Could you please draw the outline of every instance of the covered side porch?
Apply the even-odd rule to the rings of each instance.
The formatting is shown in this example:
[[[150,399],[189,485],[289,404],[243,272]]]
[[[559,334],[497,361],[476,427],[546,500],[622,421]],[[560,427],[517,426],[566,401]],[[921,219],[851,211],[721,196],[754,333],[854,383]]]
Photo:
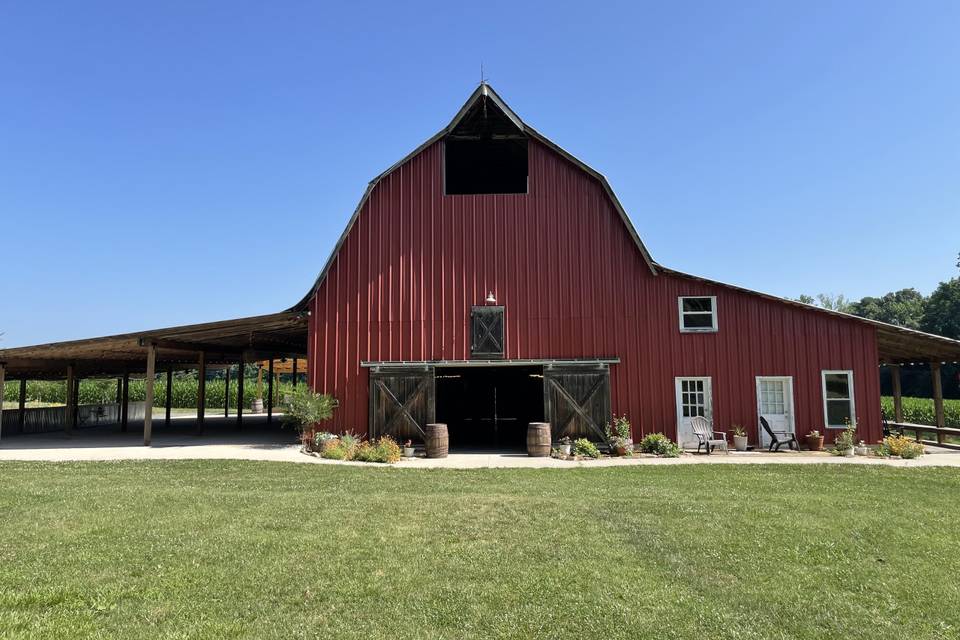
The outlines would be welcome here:
[[[960,449],[960,428],[946,426],[945,415],[943,365],[960,363],[960,341],[882,323],[875,323],[877,327],[877,342],[881,368],[889,370],[893,400],[893,415],[884,417],[884,433],[896,432],[911,434],[921,443],[949,448]],[[930,376],[930,396],[933,401],[934,412],[932,425],[905,421],[904,416],[901,371],[904,367],[928,367]]]
[[[211,370],[222,369],[225,375],[225,404],[223,418],[214,422],[220,429],[228,422],[238,431],[247,422],[242,401],[235,402],[234,415],[230,415],[230,378],[232,370],[237,372],[234,384],[237,399],[244,398],[244,371],[246,363],[260,363],[266,375],[265,416],[253,420],[259,425],[271,425],[274,421],[275,400],[274,383],[280,371],[291,373],[295,385],[298,379],[298,366],[304,367],[307,348],[307,315],[297,311],[87,339],[0,350],[0,436],[57,431],[70,438],[83,426],[85,433],[102,433],[109,424],[122,434],[142,430],[142,443],[150,446],[158,419],[156,408],[162,408],[164,431],[181,431],[188,426],[193,435],[202,435],[212,419],[207,414],[207,377]],[[184,371],[196,371],[196,416],[176,416],[172,410],[173,374]],[[65,382],[65,402],[61,406],[34,408],[26,407],[27,385],[31,380],[60,380]],[[84,405],[79,402],[80,381],[84,379],[116,379],[116,400]],[[130,379],[143,379],[144,397],[142,402],[130,402]],[[4,391],[9,384],[18,384],[17,407],[3,406]],[[164,398],[156,397],[157,376],[166,376]]]

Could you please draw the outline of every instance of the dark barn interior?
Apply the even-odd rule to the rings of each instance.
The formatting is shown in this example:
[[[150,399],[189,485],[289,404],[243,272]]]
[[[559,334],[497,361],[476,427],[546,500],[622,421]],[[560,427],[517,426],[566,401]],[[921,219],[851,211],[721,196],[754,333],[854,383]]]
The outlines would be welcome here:
[[[544,421],[543,367],[508,366],[439,368],[436,377],[436,420],[448,425],[451,448],[459,450],[470,449],[525,450],[527,426],[531,422]]]

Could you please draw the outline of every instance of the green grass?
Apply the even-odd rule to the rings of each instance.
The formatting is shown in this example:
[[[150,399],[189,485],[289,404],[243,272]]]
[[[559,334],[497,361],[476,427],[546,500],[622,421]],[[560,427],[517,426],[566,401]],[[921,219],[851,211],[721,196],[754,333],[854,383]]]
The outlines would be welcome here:
[[[953,638],[960,634],[960,561],[956,541],[960,496],[960,475],[956,470],[831,466],[700,466],[549,470],[426,471],[245,462],[188,461],[103,463],[0,463],[0,638],[503,638]]]

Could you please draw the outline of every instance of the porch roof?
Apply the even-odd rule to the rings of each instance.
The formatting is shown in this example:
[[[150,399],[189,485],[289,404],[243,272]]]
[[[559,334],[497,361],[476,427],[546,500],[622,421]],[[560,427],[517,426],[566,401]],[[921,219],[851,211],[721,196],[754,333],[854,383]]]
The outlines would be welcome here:
[[[273,314],[136,332],[109,336],[20,347],[0,350],[0,364],[4,364],[7,378],[55,379],[65,377],[67,367],[72,365],[77,375],[92,377],[146,371],[147,345],[154,344],[157,349],[157,366],[197,367],[200,352],[204,353],[206,365],[237,363],[242,355],[246,361],[269,358],[305,356],[307,348],[307,314],[295,312],[283,312]]]

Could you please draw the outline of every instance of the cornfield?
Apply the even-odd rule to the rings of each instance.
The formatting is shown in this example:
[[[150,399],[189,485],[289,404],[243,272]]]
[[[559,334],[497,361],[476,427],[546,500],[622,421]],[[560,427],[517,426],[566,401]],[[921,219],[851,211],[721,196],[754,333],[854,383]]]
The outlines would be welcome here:
[[[903,420],[908,423],[931,425],[936,425],[933,399],[928,398],[902,397]],[[946,428],[960,428],[960,400],[948,400],[944,401],[945,424]],[[889,420],[893,420],[894,414],[893,397],[884,395],[881,399],[881,406],[884,416]]]
[[[80,380],[79,404],[103,404],[116,402],[117,380]],[[66,386],[64,381],[27,381],[26,401],[59,404],[66,404]],[[195,408],[197,404],[197,380],[190,378],[174,378],[172,387],[171,406],[175,408]],[[224,408],[225,382],[222,378],[206,381],[205,408]],[[6,383],[4,390],[5,408],[15,408],[18,401],[19,383]],[[129,397],[131,402],[143,401],[145,397],[145,381],[141,379],[130,380]],[[245,378],[244,383],[244,406],[249,407],[257,392],[256,378]],[[155,383],[155,406],[161,406],[165,403],[166,381],[162,378]],[[230,407],[237,407],[237,380],[230,380]],[[293,392],[292,382],[281,382],[279,386],[280,398]],[[263,392],[265,398],[267,391],[267,385],[264,381]]]

